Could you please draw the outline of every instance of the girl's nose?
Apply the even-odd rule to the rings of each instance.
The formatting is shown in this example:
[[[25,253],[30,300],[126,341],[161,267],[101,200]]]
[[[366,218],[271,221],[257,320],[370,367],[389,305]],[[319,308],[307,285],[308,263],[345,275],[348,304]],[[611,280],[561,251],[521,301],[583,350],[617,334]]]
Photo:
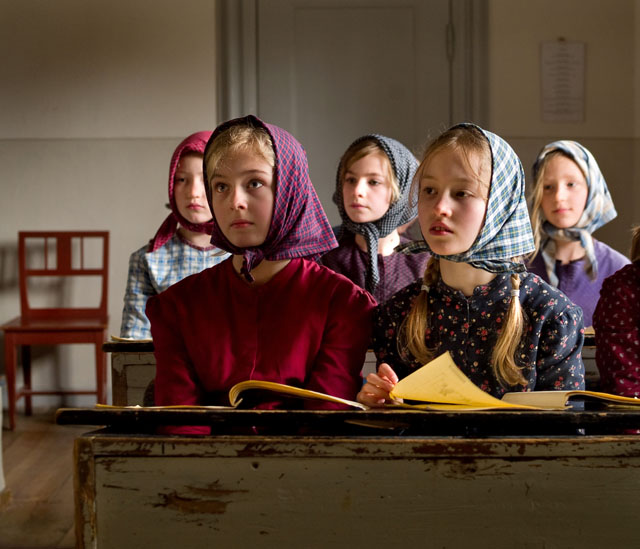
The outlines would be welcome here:
[[[451,202],[448,196],[443,195],[434,203],[434,210],[437,215],[442,216],[451,216]]]
[[[190,180],[188,190],[190,198],[198,198],[205,195],[205,190],[204,179],[202,175],[196,176]]]
[[[367,184],[365,179],[360,179],[356,184],[354,190],[355,195],[358,197],[364,197],[366,196],[367,188]]]
[[[240,186],[235,186],[231,193],[231,209],[246,209],[247,205],[246,200],[246,194]]]

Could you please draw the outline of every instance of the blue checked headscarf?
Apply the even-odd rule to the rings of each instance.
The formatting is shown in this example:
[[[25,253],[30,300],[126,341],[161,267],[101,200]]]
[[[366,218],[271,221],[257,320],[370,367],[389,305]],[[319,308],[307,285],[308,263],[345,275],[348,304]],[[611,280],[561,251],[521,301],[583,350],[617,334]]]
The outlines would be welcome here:
[[[217,127],[206,146],[204,154],[205,160],[209,148],[219,135],[233,125],[244,125],[264,128],[270,136],[275,155],[274,179],[275,183],[275,193],[274,206],[270,228],[263,244],[254,247],[240,248],[235,246],[225,237],[216,221],[212,203],[212,197],[206,163],[204,161],[204,177],[209,205],[213,214],[212,244],[231,253],[244,256],[241,272],[248,281],[252,282],[253,278],[250,272],[264,259],[272,261],[304,257],[314,260],[338,245],[336,239],[309,177],[306,154],[299,142],[290,134],[281,128],[263,122],[253,115],[244,117],[228,121]]]
[[[593,279],[597,279],[598,267],[591,234],[596,230],[615,218],[617,214],[606,183],[597,163],[590,151],[577,142],[568,140],[561,140],[546,145],[539,154],[533,168],[534,180],[536,179],[547,155],[558,151],[567,156],[576,163],[584,175],[588,188],[588,196],[584,211],[576,224],[572,228],[560,229],[545,220],[542,225],[541,230],[546,237],[541,246],[541,250],[550,283],[554,286],[558,286],[558,278],[555,272],[556,240],[567,241],[579,241],[585,251],[587,262],[587,270]],[[544,214],[540,207],[539,214],[544,220]]]
[[[337,206],[342,220],[342,224],[337,231],[339,237],[345,229],[363,236],[367,244],[368,261],[365,284],[367,290],[373,293],[379,281],[378,262],[378,240],[387,236],[399,227],[415,218],[417,214],[416,206],[410,204],[408,200],[411,186],[418,164],[412,153],[400,142],[391,138],[376,134],[369,134],[356,139],[347,150],[365,141],[375,142],[388,158],[397,181],[399,189],[399,197],[381,218],[375,221],[366,223],[357,223],[351,220],[345,210],[343,196],[343,183],[341,179],[342,163],[338,166],[335,191],[333,195],[333,201]]]
[[[475,241],[465,253],[443,256],[433,255],[450,261],[467,263],[474,267],[495,273],[520,272],[526,270],[523,262],[514,260],[532,252],[535,248],[525,196],[525,178],[521,162],[509,144],[500,137],[473,124],[464,123],[450,128],[476,128],[487,138],[491,151],[492,173],[484,225]],[[421,251],[431,251],[425,240],[418,242],[410,243],[400,247],[405,253],[415,253]]]

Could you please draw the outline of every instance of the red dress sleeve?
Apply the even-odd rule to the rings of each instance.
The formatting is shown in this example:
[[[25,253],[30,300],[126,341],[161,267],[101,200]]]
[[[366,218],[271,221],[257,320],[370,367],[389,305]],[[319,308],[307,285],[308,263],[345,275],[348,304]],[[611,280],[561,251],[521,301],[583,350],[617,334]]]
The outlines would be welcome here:
[[[371,338],[373,313],[376,303],[372,296],[366,291],[351,283],[341,279],[341,284],[332,297],[325,325],[320,348],[315,358],[314,364],[308,375],[305,388],[329,394],[354,401],[362,384],[361,371],[367,350],[370,346]],[[329,403],[322,403],[322,408],[341,408],[342,406]],[[319,408],[319,402],[309,402],[308,407]]]

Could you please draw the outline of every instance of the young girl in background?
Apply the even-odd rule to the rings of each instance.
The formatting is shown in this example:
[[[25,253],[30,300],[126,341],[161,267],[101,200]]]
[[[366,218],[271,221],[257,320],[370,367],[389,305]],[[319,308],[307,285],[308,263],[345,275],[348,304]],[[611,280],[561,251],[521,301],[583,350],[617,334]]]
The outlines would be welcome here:
[[[224,260],[228,255],[211,245],[210,238],[212,215],[207,201],[203,177],[202,164],[204,148],[212,132],[198,132],[189,136],[180,143],[173,153],[170,164],[168,190],[171,212],[150,242],[130,256],[128,278],[124,301],[120,335],[125,338],[146,339],[151,337],[149,322],[145,314],[147,300],[187,276],[199,272]]]
[[[616,217],[616,212],[605,181],[594,157],[588,150],[577,142],[564,140],[548,144],[541,151],[534,165],[534,186],[532,198],[532,223],[536,248],[535,256],[528,265],[528,269],[562,291],[575,303],[583,309],[585,326],[591,326],[593,314],[603,280],[630,262],[626,257],[591,236],[593,232]]]
[[[361,137],[351,144],[340,160],[333,199],[337,205],[342,221],[337,234],[339,246],[321,258],[322,264],[345,276],[374,295],[378,302],[383,302],[400,289],[422,276],[428,259],[428,254],[409,255],[394,253],[395,247],[410,240],[399,235],[398,228],[414,219],[416,215],[416,208],[408,204],[409,191],[418,163],[410,151],[396,140],[380,135],[373,134]]]
[[[596,361],[600,376],[600,384],[603,391],[631,397],[640,397],[640,226],[633,228],[631,255],[632,263],[624,267],[616,273],[604,280],[593,318],[596,337]]]
[[[147,309],[154,341],[156,361],[155,402],[159,405],[186,404],[228,404],[227,392],[235,383],[250,379],[274,381],[353,400],[361,383],[359,374],[370,339],[372,313],[375,303],[369,294],[345,278],[318,264],[314,259],[336,246],[335,238],[309,178],[306,157],[301,145],[286,131],[249,116],[225,123],[216,129],[205,150],[205,181],[214,219],[212,243],[234,255],[222,263],[184,280],[149,301]],[[267,402],[264,407],[283,407],[282,401]],[[188,428],[178,432],[205,432],[209,429]]]
[[[584,369],[581,358],[583,327],[581,310],[557,290],[525,270],[521,258],[534,249],[524,193],[524,176],[520,161],[509,145],[498,136],[468,123],[452,127],[434,141],[427,149],[415,179],[420,227],[426,241],[409,244],[409,249],[427,249],[432,255],[423,279],[402,290],[376,310],[373,345],[379,364],[378,373],[369,375],[358,397],[360,402],[373,406],[383,406],[396,382],[438,355],[449,350],[457,365],[477,386],[496,397],[510,391],[584,388]]]

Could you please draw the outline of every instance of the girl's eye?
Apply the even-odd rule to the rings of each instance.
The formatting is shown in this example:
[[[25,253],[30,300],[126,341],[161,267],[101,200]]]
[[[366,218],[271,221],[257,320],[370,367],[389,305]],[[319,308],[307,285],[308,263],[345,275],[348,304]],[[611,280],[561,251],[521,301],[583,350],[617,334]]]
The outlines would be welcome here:
[[[425,186],[422,190],[422,194],[424,194],[428,196],[434,195],[436,193],[435,189],[431,187]]]
[[[465,190],[461,190],[456,192],[456,197],[459,198],[465,198],[471,196],[471,194],[470,192]]]
[[[577,184],[575,182],[571,181],[570,180],[567,184],[568,187],[575,187]]]
[[[354,182],[356,181],[354,177],[346,177],[344,180],[344,184],[352,185],[356,183]]]
[[[177,176],[174,181],[176,182],[174,183],[183,183],[185,181],[185,177],[179,176]]]
[[[259,181],[257,181],[253,180],[255,181],[251,181],[248,183],[248,187],[252,189],[256,189],[262,187],[263,185],[263,183]]]
[[[383,183],[377,180],[369,180],[369,185],[372,186],[377,186],[382,184]]]
[[[224,192],[227,188],[227,184],[223,183],[215,183],[213,186],[214,191],[218,193],[220,193]]]

